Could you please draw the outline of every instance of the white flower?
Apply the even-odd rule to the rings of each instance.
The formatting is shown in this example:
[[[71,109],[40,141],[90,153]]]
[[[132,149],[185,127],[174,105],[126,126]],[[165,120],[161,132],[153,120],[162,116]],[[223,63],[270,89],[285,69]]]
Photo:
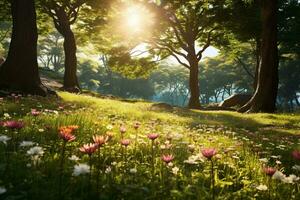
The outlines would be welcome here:
[[[275,162],[277,165],[281,165],[283,163],[279,160],[275,160],[277,161]]]
[[[264,163],[268,163],[268,159],[266,158],[262,158],[258,160],[262,162]]]
[[[297,171],[300,171],[300,165],[295,165],[291,168]]]
[[[34,145],[35,143],[31,141],[23,141],[20,143],[20,147],[29,147]]]
[[[292,184],[298,181],[299,181],[300,178],[293,174],[290,175],[283,180],[284,183],[287,183]]]
[[[67,159],[70,159],[68,160],[75,161],[79,161],[81,159],[75,155],[73,155]]]
[[[261,184],[255,188],[261,191],[265,191],[269,188],[265,185]]]
[[[75,165],[74,168],[73,172],[73,176],[78,176],[82,174],[86,174],[90,173],[90,166],[86,164],[77,164],[79,165]]]
[[[283,173],[277,170],[273,175],[272,177],[273,179],[283,181],[286,177]]]
[[[0,195],[6,192],[7,191],[6,188],[0,186]]]
[[[107,125],[106,128],[108,130],[112,130],[113,128],[113,126],[111,125]]]
[[[177,167],[173,167],[172,169],[172,173],[175,175],[177,175],[179,171],[179,168]]]
[[[44,129],[38,129],[39,133],[40,131],[41,133],[45,131]]]
[[[0,142],[3,142],[6,146],[7,142],[7,140],[8,142],[11,138],[5,135],[1,135],[0,138]]]
[[[37,146],[30,148],[27,152],[27,154],[33,156],[37,155],[38,156],[42,156],[44,153],[44,151],[42,147]]]
[[[130,168],[130,173],[134,174],[137,173],[137,169],[136,168],[132,168],[131,170]]]
[[[204,161],[200,155],[191,155],[188,159],[184,161],[184,163],[191,164],[198,164],[199,162],[198,161],[204,162]]]
[[[106,174],[110,173],[112,170],[110,166],[108,166],[105,171]]]
[[[8,113],[4,113],[3,115],[5,119],[10,119],[11,118],[9,114]]]

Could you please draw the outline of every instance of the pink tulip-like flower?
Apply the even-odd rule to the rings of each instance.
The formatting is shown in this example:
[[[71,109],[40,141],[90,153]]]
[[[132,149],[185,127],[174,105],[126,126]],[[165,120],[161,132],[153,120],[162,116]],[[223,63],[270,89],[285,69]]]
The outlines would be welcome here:
[[[87,153],[85,154],[91,155],[97,150],[98,146],[98,144],[92,143],[88,143],[90,144],[85,144],[81,147],[78,149],[83,153]]]
[[[106,137],[104,136],[95,135],[94,137],[93,135],[93,141],[97,144],[98,144],[99,147],[101,147],[107,142],[108,138],[106,135]]]
[[[121,145],[125,146],[126,147],[130,144],[130,140],[128,139],[125,139],[121,140]]]
[[[36,110],[37,109],[32,109],[31,112],[32,117],[33,116],[37,116],[41,114],[42,113]]]
[[[159,136],[159,134],[153,133],[149,134],[147,136],[150,140],[154,140],[158,138]]]
[[[210,160],[211,159],[213,159],[211,158],[217,154],[217,150],[214,148],[204,148],[206,149],[202,149],[201,152],[203,156]]]
[[[162,158],[161,159],[167,164],[171,162],[174,158],[174,156],[170,154],[168,155],[162,155]]]
[[[136,130],[140,127],[141,123],[139,122],[135,122],[133,126],[135,130],[136,128]]]
[[[292,153],[293,158],[297,160],[300,160],[300,151],[298,150],[294,150]]]
[[[120,126],[120,129],[119,129],[121,133],[122,134],[126,133],[127,130],[125,126],[121,125],[123,126]]]
[[[270,167],[266,167],[264,168],[263,169],[264,173],[269,176],[270,176],[270,177],[274,175],[274,174],[277,170],[274,168]]]
[[[3,123],[3,127],[4,126],[11,129],[21,129],[25,126],[24,122],[20,121],[7,121]]]

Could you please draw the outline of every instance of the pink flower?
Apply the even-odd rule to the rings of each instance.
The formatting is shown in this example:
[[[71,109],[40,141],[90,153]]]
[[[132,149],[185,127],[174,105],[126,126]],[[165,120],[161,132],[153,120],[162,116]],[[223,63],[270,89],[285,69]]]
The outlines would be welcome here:
[[[92,143],[88,143],[90,144],[85,144],[81,147],[78,149],[83,153],[87,153],[85,154],[91,155],[97,150],[98,146],[98,144]]]
[[[36,109],[32,109],[31,111],[31,115],[36,116],[40,115],[41,112],[37,111]]]
[[[153,133],[149,134],[147,136],[150,140],[154,140],[158,138],[159,136],[159,134]]]
[[[292,153],[293,158],[297,160],[300,160],[300,151],[298,150],[294,150]]]
[[[121,134],[127,133],[126,132],[127,130],[125,126],[121,125],[119,131],[120,129]]]
[[[167,164],[171,162],[174,158],[174,156],[170,154],[168,155],[162,155],[162,158],[161,159]]]
[[[124,140],[121,140],[121,145],[125,146],[126,147],[130,144],[130,140],[126,139],[122,139]]]
[[[263,169],[264,173],[269,176],[273,176],[273,175],[277,170],[274,168],[270,167],[266,167],[264,168]]]
[[[208,159],[212,159],[213,156],[217,154],[217,150],[214,148],[206,148],[201,150],[202,155]]]
[[[13,129],[20,129],[24,127],[25,126],[24,122],[18,121],[7,121],[3,123],[3,126]]]
[[[99,147],[103,146],[107,141],[108,140],[108,136],[104,137],[104,136],[95,135],[94,137],[93,135],[93,141],[97,144],[98,144]]]

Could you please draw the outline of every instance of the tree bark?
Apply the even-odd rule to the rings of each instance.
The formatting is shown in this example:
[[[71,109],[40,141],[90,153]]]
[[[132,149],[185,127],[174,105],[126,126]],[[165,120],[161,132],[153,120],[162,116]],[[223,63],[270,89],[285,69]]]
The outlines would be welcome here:
[[[64,42],[65,64],[64,81],[63,85],[63,89],[70,92],[76,92],[74,93],[80,92],[80,89],[77,76],[77,60],[76,51],[77,49],[76,44],[76,40],[69,21],[67,14],[63,8],[59,8],[56,12],[58,20],[57,21],[59,22],[54,22],[55,26],[58,31],[64,38]]]
[[[190,67],[189,81],[190,97],[188,107],[192,109],[200,109],[201,107],[199,99],[200,95],[199,82],[199,76],[198,78],[199,72],[198,63],[197,59],[190,59],[190,63],[189,61]]]
[[[13,25],[11,41],[7,58],[3,64],[0,69],[0,89],[23,93],[30,94],[45,96],[50,92],[46,87],[42,85],[39,75],[37,57],[37,43],[38,35],[36,21],[35,3],[34,0],[12,0],[11,3],[11,12],[13,21]]]
[[[275,112],[276,108],[276,102],[278,87],[278,58],[277,35],[277,0],[263,0],[262,5],[262,39],[261,58],[261,62],[260,66],[258,70],[258,81],[255,93],[248,103],[239,110],[241,112],[262,112],[271,113]]]

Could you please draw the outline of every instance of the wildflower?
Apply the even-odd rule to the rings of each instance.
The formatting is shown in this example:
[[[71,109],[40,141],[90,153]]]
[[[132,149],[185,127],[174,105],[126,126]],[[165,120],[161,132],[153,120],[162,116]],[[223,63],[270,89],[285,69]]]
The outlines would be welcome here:
[[[140,127],[141,123],[139,122],[135,122],[133,126],[135,130],[136,128],[136,130]]]
[[[107,138],[108,136],[108,140],[111,140],[113,138],[114,134],[114,133],[109,131],[107,132],[106,133]]]
[[[137,173],[137,169],[136,168],[132,168],[131,170],[130,168],[130,173],[132,174],[136,174]]]
[[[174,158],[174,156],[170,154],[168,155],[162,155],[162,160],[167,164],[171,162]]]
[[[121,140],[121,145],[125,146],[126,147],[130,144],[130,140],[126,139],[122,139],[124,140]]]
[[[20,121],[16,121],[12,120],[14,121],[8,121],[4,122],[4,126],[11,129],[21,129],[25,126],[24,122]]]
[[[36,110],[37,109],[31,109],[31,115],[33,116],[37,116],[41,114],[41,112]]]
[[[7,140],[8,142],[11,138],[5,135],[1,135],[0,138],[0,142],[4,143],[6,145],[7,144]]]
[[[106,128],[108,130],[112,130],[113,128],[113,126],[111,125],[107,125]]]
[[[76,139],[76,138],[72,133],[74,129],[66,127],[60,127],[59,130],[59,134],[62,139],[66,142],[70,142]]]
[[[179,171],[179,168],[177,167],[173,167],[172,169],[172,173],[175,175],[177,175]]]
[[[31,141],[23,141],[20,143],[20,147],[29,147],[34,145],[35,143]]]
[[[81,147],[79,149],[80,151],[89,155],[93,154],[97,149],[98,148],[98,144],[88,143],[90,144],[85,144]]]
[[[264,173],[269,176],[272,177],[277,170],[274,168],[270,167],[267,167],[263,168]]]
[[[184,161],[184,163],[191,164],[191,165],[200,163],[198,161],[204,162],[204,160],[198,155],[192,155],[188,157],[188,159]]]
[[[7,191],[6,188],[0,186],[0,195],[5,193]]]
[[[78,164],[74,166],[73,175],[74,176],[78,176],[83,174],[87,174],[90,173],[90,166],[86,164]]]
[[[204,148],[206,149],[202,149],[201,152],[203,156],[210,160],[210,158],[211,160],[213,156],[217,154],[217,150],[214,148]]]
[[[292,153],[293,158],[297,160],[300,160],[300,151],[298,150],[294,150]]]
[[[286,176],[284,180],[283,178],[283,182],[286,183],[292,184],[298,181],[299,181],[300,178],[293,174],[289,175],[287,178]]]
[[[268,159],[266,158],[262,158],[260,159],[259,160],[259,161],[264,163],[268,163]]]
[[[44,151],[42,147],[36,146],[31,148],[27,151],[28,156],[29,155],[32,156],[38,155],[36,156],[42,156],[44,153]]]
[[[273,179],[283,181],[286,177],[282,172],[278,171],[276,171],[273,175],[272,177]]]
[[[153,133],[149,134],[147,136],[150,140],[154,140],[158,138],[159,136],[159,134]]]
[[[260,185],[255,188],[259,190],[261,191],[265,191],[269,189],[268,188],[266,185],[260,184]]]
[[[77,155],[71,155],[73,156],[69,157],[69,160],[74,161],[79,161],[80,160],[79,157],[75,156]]]
[[[300,171],[300,165],[295,165],[291,168],[297,171]]]
[[[127,133],[126,132],[127,130],[125,126],[121,125],[119,131],[120,129],[121,134]]]
[[[106,174],[110,173],[112,170],[110,166],[108,166],[105,171]]]
[[[93,141],[97,144],[98,144],[99,147],[103,146],[107,141],[108,139],[107,135],[106,137],[97,135],[96,135],[94,136],[93,137]]]

